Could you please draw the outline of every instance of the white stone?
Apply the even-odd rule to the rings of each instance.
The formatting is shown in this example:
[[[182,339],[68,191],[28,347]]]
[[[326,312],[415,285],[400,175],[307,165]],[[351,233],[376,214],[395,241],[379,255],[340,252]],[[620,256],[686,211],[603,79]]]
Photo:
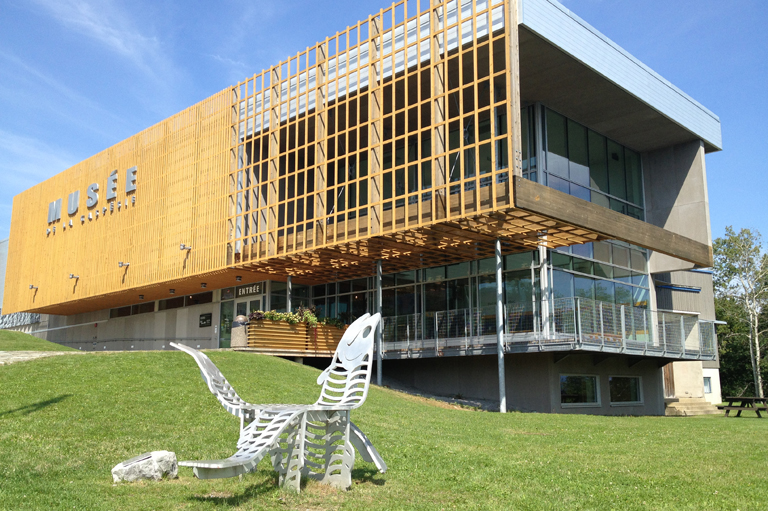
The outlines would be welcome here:
[[[131,482],[145,479],[159,481],[165,476],[169,479],[173,479],[177,478],[178,472],[178,465],[175,453],[167,451],[154,451],[156,452],[146,453],[126,461],[120,463],[112,469],[112,473],[114,482],[119,482],[124,481]]]

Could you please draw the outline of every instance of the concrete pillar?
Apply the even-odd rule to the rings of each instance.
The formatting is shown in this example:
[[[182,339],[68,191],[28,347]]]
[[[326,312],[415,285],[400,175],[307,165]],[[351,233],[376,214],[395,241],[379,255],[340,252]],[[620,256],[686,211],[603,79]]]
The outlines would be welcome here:
[[[506,413],[507,409],[506,402],[505,375],[504,346],[504,317],[503,294],[501,243],[500,239],[497,239],[495,248],[496,266],[496,300],[497,304],[496,317],[497,350],[498,358],[499,386],[500,408],[500,413]]]
[[[292,309],[292,277],[289,275],[287,278],[287,300],[286,311],[291,313]]]
[[[382,360],[383,356],[382,341],[382,327],[383,317],[377,327],[375,340],[376,350],[377,372],[377,385],[382,386],[382,380],[383,376],[382,371]],[[380,314],[382,313],[382,264],[381,260],[377,260],[376,265],[376,278],[375,289],[376,297],[375,302],[376,312]]]

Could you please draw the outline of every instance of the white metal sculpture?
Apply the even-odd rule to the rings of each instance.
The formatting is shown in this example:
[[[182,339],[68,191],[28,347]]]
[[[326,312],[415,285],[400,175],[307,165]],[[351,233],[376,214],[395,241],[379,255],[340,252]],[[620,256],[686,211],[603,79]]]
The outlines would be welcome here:
[[[317,383],[322,386],[320,398],[313,405],[257,405],[248,403],[241,399],[213,363],[201,352],[179,344],[171,345],[192,355],[200,367],[202,376],[211,391],[229,412],[241,418],[241,431],[236,453],[225,460],[195,461],[183,461],[178,465],[192,467],[197,478],[206,479],[232,477],[252,471],[265,456],[270,456],[273,467],[278,473],[281,486],[299,491],[301,475],[343,489],[350,488],[356,448],[365,461],[374,463],[382,474],[387,470],[386,464],[366,436],[350,420],[350,410],[360,407],[367,397],[372,367],[375,330],[382,317],[366,314],[350,325],[340,341],[331,364],[318,378]]]

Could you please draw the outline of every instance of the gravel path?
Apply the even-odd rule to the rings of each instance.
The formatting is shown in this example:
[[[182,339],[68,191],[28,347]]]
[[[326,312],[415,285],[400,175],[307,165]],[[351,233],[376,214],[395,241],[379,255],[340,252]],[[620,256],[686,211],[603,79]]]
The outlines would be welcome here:
[[[84,352],[76,351],[65,351],[61,352],[57,351],[0,351],[0,366],[20,362],[42,358],[61,355],[81,354]]]

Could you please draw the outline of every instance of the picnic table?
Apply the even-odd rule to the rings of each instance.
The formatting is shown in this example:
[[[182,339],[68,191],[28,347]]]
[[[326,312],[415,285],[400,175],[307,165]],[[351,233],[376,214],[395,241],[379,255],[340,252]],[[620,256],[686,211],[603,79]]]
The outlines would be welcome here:
[[[728,401],[728,405],[724,406],[718,406],[718,409],[726,411],[725,416],[729,416],[730,411],[735,410],[737,411],[736,417],[740,417],[741,413],[746,410],[753,411],[757,414],[758,418],[762,418],[761,411],[768,412],[768,398],[752,397],[726,397],[725,401]]]

